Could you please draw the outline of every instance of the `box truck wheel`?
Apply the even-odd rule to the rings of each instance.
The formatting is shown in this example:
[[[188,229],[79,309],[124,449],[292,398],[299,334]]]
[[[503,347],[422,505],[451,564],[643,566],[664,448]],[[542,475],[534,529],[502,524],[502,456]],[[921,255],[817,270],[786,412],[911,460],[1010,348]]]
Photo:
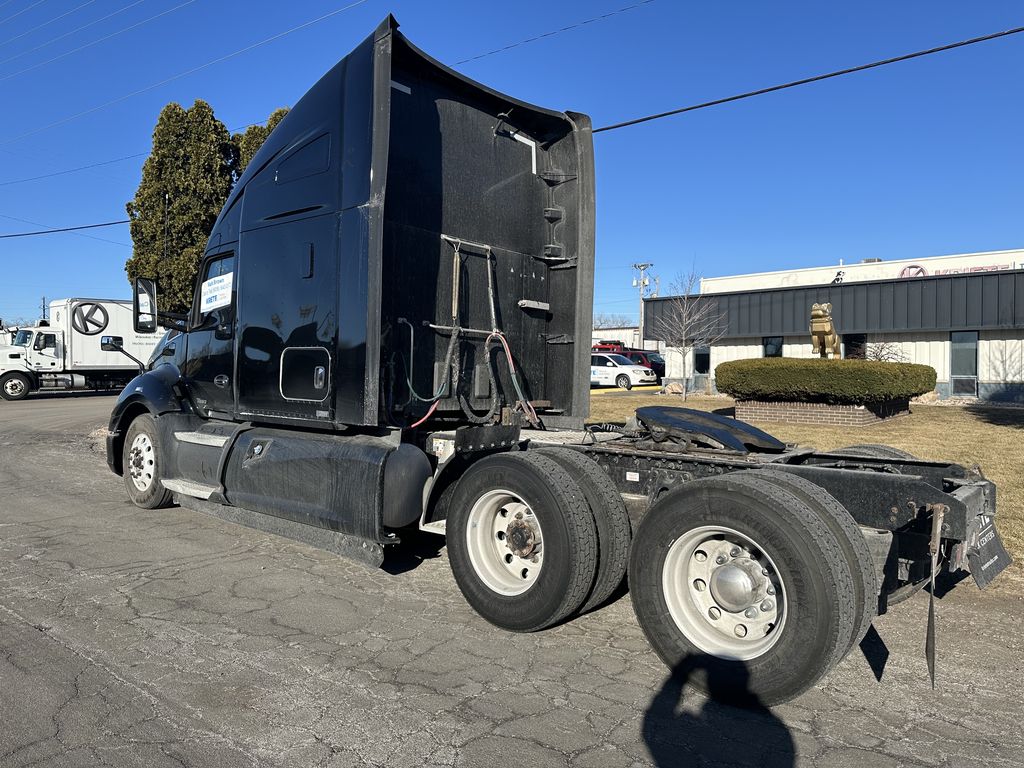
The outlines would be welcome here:
[[[131,502],[140,508],[155,509],[170,506],[172,501],[172,494],[165,489],[160,480],[160,471],[161,461],[156,427],[152,415],[142,414],[133,420],[126,433],[123,451],[123,475],[126,489]]]
[[[794,698],[812,686],[846,653],[856,617],[852,571],[838,539],[819,512],[798,496],[767,479],[736,472],[723,476],[688,483],[667,493],[653,505],[635,534],[629,565],[630,591],[638,620],[652,646],[671,669],[714,698],[737,703],[770,705]]]
[[[534,450],[555,460],[576,479],[584,493],[594,518],[598,542],[598,563],[594,586],[579,612],[587,612],[603,604],[622,584],[626,571],[632,534],[631,522],[622,497],[609,476],[590,458],[570,448],[551,446],[541,446]]]
[[[447,521],[447,545],[451,567],[458,586],[473,609],[491,623],[511,631],[537,631],[568,617],[583,604],[594,582],[597,557],[597,536],[593,516],[584,494],[577,482],[554,459],[532,452],[494,454],[477,462],[460,478],[451,499]]]
[[[9,401],[16,401],[21,400],[28,396],[32,388],[30,379],[23,374],[16,372],[5,374],[0,380],[0,397]]]

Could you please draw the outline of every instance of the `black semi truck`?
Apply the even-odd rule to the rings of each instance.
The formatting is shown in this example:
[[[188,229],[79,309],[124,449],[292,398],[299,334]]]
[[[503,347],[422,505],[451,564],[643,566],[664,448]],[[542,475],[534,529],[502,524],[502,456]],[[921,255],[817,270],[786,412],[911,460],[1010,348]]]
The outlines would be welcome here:
[[[700,669],[715,673],[717,690],[779,703],[805,691],[859,642],[876,614],[933,578],[936,568],[968,569],[983,587],[1009,562],[993,525],[997,490],[977,468],[921,460],[884,446],[855,446],[832,455],[784,443],[740,421],[684,409],[642,408],[628,424],[587,429],[594,252],[594,170],[590,120],[583,114],[540,109],[472,82],[413,47],[390,17],[314,85],[272,133],[241,177],[212,230],[187,318],[161,312],[153,280],[136,281],[134,307],[137,331],[172,328],[146,370],[125,388],[110,416],[107,459],[137,507],[160,508],[176,502],[379,565],[408,529],[445,534],[454,577],[469,603],[487,620],[510,631],[535,631],[598,607],[627,580],[638,619],[655,650],[671,668],[701,658]]]

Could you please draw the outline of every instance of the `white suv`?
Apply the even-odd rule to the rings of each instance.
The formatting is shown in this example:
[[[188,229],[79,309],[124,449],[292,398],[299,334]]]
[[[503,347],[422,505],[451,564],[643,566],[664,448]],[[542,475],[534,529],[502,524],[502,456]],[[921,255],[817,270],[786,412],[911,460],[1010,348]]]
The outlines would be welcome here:
[[[612,353],[591,354],[591,386],[617,386],[623,389],[629,390],[635,385],[656,384],[656,374],[651,368],[635,364],[623,355]]]

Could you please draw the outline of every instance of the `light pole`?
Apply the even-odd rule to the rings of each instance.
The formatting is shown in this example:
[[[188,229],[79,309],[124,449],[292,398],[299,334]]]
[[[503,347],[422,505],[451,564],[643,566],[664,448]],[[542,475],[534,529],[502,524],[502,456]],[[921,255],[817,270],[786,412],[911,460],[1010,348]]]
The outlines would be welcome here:
[[[639,278],[634,278],[633,283],[633,287],[638,287],[639,297],[639,316],[638,320],[639,342],[639,348],[645,349],[644,324],[644,306],[643,304],[647,288],[651,280],[646,275],[647,271],[653,266],[653,263],[634,263],[631,267],[639,272]]]

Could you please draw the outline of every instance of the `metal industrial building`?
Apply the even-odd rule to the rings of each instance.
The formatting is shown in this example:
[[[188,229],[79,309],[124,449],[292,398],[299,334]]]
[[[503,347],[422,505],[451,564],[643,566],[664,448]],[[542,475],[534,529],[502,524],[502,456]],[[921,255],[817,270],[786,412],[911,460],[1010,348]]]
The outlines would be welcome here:
[[[1024,250],[929,258],[911,262],[871,260],[853,265],[702,280],[700,301],[711,302],[724,334],[711,348],[688,355],[686,370],[693,388],[713,387],[714,367],[725,361],[766,356],[813,357],[808,324],[813,303],[831,303],[834,325],[841,338],[844,357],[884,356],[932,366],[937,372],[939,396],[975,397],[995,401],[1024,402]],[[645,302],[645,336],[659,340],[659,322],[673,297],[661,297]],[[669,349],[667,379],[680,378],[683,369],[681,355]]]

